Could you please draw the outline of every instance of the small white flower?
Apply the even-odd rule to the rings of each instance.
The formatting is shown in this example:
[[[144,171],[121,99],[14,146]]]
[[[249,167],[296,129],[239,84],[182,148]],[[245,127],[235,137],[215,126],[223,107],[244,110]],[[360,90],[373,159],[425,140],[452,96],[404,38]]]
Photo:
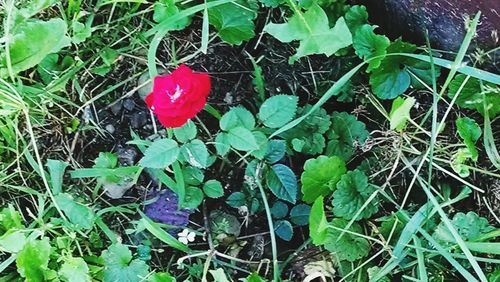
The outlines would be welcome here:
[[[196,234],[194,232],[190,232],[188,229],[184,229],[181,233],[178,233],[178,239],[181,243],[186,244],[188,244],[188,242],[194,242]]]

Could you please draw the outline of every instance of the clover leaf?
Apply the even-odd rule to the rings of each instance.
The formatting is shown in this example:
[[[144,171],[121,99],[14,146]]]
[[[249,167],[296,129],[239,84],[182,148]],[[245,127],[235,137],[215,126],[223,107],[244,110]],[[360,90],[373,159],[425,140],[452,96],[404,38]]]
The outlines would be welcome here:
[[[474,212],[471,211],[466,214],[460,212],[455,214],[451,222],[453,226],[458,232],[461,238],[462,238],[466,241],[473,241],[483,235],[491,231],[495,230],[495,228],[489,224],[487,219],[480,216]],[[456,241],[446,225],[442,221],[437,227],[433,236],[440,241],[453,243]]]
[[[356,117],[345,112],[334,112],[332,115],[331,129],[327,135],[330,140],[327,145],[326,154],[329,155],[334,155],[339,157],[346,161],[350,159],[354,153],[355,147],[357,144],[361,144],[365,142],[369,134],[364,123],[357,120]]]
[[[314,3],[304,14],[297,9],[295,14],[285,23],[280,24],[270,23],[265,26],[264,30],[280,41],[286,43],[297,40],[301,42],[295,54],[288,60],[292,63],[302,57],[313,54],[324,54],[327,56],[331,56],[339,50],[352,45],[352,36],[343,17],[340,17],[333,28],[330,28],[328,18],[323,9],[318,5]]]
[[[341,158],[334,156],[332,157],[322,156],[317,157],[319,158],[307,160],[304,165],[304,171],[301,176],[303,201],[307,203],[313,203],[318,197],[327,195],[335,189],[337,183],[346,172],[347,171],[345,163]]]
[[[142,281],[149,273],[149,267],[144,261],[137,259],[133,259],[131,251],[125,246],[121,244],[114,244],[106,250],[102,252],[101,256],[104,261],[104,281],[136,282]]]
[[[472,119],[467,117],[463,117],[456,120],[456,125],[458,133],[462,138],[470,153],[473,160],[477,162],[478,155],[478,151],[475,145],[482,133],[481,129],[477,123]]]
[[[209,19],[209,23],[216,28],[221,39],[227,43],[232,44],[239,45],[244,41],[251,39],[255,36],[254,30],[255,28],[253,21],[257,14],[258,6],[256,2],[252,0],[236,0],[236,1],[212,7],[213,8],[208,9]]]
[[[361,171],[356,169],[356,170],[348,172],[342,176],[340,180],[337,184],[337,188],[333,195],[333,211],[336,216],[349,220],[353,218],[355,214],[359,211],[364,204],[376,190],[374,186],[368,183],[368,177]],[[376,197],[367,205],[356,220],[363,218],[368,218],[378,211],[378,201]]]
[[[347,225],[349,221],[339,218],[332,219],[331,225],[339,229],[330,228],[329,227],[324,247],[328,250],[335,253],[339,260],[346,260],[352,262],[363,257],[367,256],[370,250],[370,244],[364,237],[350,233],[344,233],[341,238],[340,235]],[[351,232],[362,234],[363,230],[359,224],[355,223],[347,230]]]
[[[353,38],[353,46],[355,50],[355,54],[366,61],[370,61],[366,72],[370,72],[375,69],[379,67],[386,53],[386,49],[390,44],[390,40],[386,36],[380,35],[375,34],[373,30],[377,27],[368,24],[364,24],[357,30]]]

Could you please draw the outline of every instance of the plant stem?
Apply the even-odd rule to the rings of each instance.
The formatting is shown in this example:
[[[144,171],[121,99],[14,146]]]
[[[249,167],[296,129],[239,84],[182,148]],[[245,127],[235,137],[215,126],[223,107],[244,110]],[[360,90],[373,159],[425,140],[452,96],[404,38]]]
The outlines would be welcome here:
[[[273,261],[273,282],[279,282],[280,272],[278,263],[277,252],[277,246],[274,229],[274,225],[272,219],[270,208],[267,199],[264,189],[260,180],[260,174],[262,167],[261,163],[257,168],[255,182],[258,187],[261,194],[265,209],[269,228],[270,234],[272,251]]]

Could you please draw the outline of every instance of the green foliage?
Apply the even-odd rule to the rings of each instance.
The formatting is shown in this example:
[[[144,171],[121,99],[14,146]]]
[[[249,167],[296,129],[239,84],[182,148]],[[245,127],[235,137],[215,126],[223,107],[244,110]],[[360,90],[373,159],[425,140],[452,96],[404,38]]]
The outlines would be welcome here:
[[[337,156],[346,161],[350,159],[354,153],[355,147],[357,145],[363,144],[366,140],[369,134],[364,123],[357,120],[356,117],[345,112],[334,112],[332,115],[331,128],[327,134],[329,141],[327,145],[326,154],[332,156]]]
[[[177,280],[168,273],[163,272],[159,273],[155,273],[148,278],[147,282],[177,282],[175,281]]]
[[[195,124],[191,120],[187,120],[189,121],[181,127],[175,128],[173,129],[173,133],[178,142],[185,143],[186,143],[195,138],[196,138],[197,134],[197,128]]]
[[[177,142],[171,139],[158,139],[151,144],[146,150],[143,157],[140,161],[139,164],[144,167],[151,168],[163,169],[172,164],[178,158],[180,151]]]
[[[274,164],[268,172],[266,177],[268,186],[275,196],[281,199],[289,202],[293,204],[296,202],[297,196],[297,180],[295,175],[292,170],[288,167],[282,164]]]
[[[81,23],[76,20],[73,20],[72,25],[72,34],[71,41],[75,44],[79,44],[83,43],[86,39],[90,38],[92,33],[92,29],[90,25]]]
[[[104,261],[104,271],[103,282],[110,282],[121,281],[126,282],[138,282],[148,275],[149,271],[149,268],[145,262],[139,259],[133,259],[132,252],[125,246],[121,244],[113,244],[106,250],[102,252],[101,257]]]
[[[60,78],[63,74],[63,73],[69,69],[75,64],[75,60],[71,56],[66,56],[62,57],[57,54],[48,54],[37,66],[37,71],[40,77],[45,84],[48,85],[55,80]],[[66,81],[70,79],[68,78],[63,82],[59,82],[62,88],[64,88]]]
[[[344,218],[348,220],[352,219],[365,203],[368,199],[376,190],[374,186],[368,183],[368,177],[361,171],[356,169],[356,170],[348,172],[342,176],[341,180],[336,184],[337,188],[333,195],[333,211],[335,216]],[[356,220],[370,217],[378,211],[378,202],[377,198],[373,198],[370,202],[363,210]]]
[[[339,260],[345,260],[352,262],[363,257],[367,256],[370,250],[370,244],[366,239],[351,233],[344,233],[342,237],[339,237],[347,225],[348,221],[338,218],[332,219],[331,225],[339,229],[336,229],[331,227],[328,229],[327,236],[325,240],[325,248],[330,251],[335,253]],[[359,224],[355,223],[347,230],[354,233],[362,234],[363,230]]]
[[[489,225],[488,220],[471,211],[466,214],[459,212],[455,214],[451,222],[453,226],[458,232],[461,238],[466,241],[474,241],[479,238],[483,235],[491,231],[496,230],[494,227]],[[455,239],[443,221],[437,227],[434,233],[434,236],[437,240],[450,243],[455,243]]]
[[[323,196],[321,196],[316,198],[310,212],[309,221],[309,234],[313,242],[316,246],[323,245],[327,237],[328,225],[324,210],[324,200]]]
[[[258,275],[258,273],[255,273],[255,272],[251,274],[243,281],[246,282],[266,282],[268,281]]]
[[[265,157],[266,161],[272,164],[277,162],[281,160],[285,155],[286,149],[286,142],[283,140],[270,140],[268,144],[266,153],[264,157]]]
[[[17,255],[16,261],[17,269],[19,273],[22,277],[26,278],[26,281],[45,281],[45,275],[48,271],[49,257],[51,252],[50,240],[46,237],[40,240],[31,240],[26,243],[21,251]]]
[[[272,128],[278,128],[283,126],[290,121],[294,117],[297,110],[298,96],[282,95],[276,95],[270,98],[269,98],[261,105],[258,116],[265,126]]]
[[[329,57],[339,50],[352,45],[352,35],[347,26],[345,21],[342,17],[338,19],[334,27],[330,29],[328,18],[321,6],[314,4],[304,13],[297,9],[295,10],[295,14],[285,23],[280,24],[270,23],[265,26],[264,30],[280,41],[286,43],[294,41],[300,41],[300,44],[295,55],[292,56],[289,61],[292,63],[302,57],[313,54],[324,54]]]
[[[244,127],[234,127],[229,130],[228,135],[228,139],[229,143],[234,149],[244,151],[250,151],[259,149],[259,146],[255,137],[250,130]]]
[[[160,0],[154,3],[154,7],[153,20],[156,22],[160,23],[179,13],[180,9],[176,4],[176,0]],[[173,30],[181,30],[188,26],[191,22],[191,17],[183,17],[182,19],[178,20],[169,27]]]
[[[186,188],[186,193],[184,202],[183,207],[193,209],[197,208],[202,202],[203,200],[203,191],[200,189],[196,187],[191,187],[191,186]]]
[[[288,213],[288,207],[284,202],[280,201],[276,201],[270,209],[272,217],[275,219],[281,219],[285,218]]]
[[[181,146],[180,150],[181,154],[186,161],[191,165],[195,167],[202,168],[206,168],[208,165],[209,157],[209,153],[207,148],[204,142],[198,139],[195,139]]]
[[[304,226],[308,224],[309,217],[311,210],[311,206],[304,204],[298,204],[291,209],[290,214],[290,219],[293,224],[301,226]]]
[[[217,180],[209,180],[203,184],[203,190],[205,194],[206,195],[211,198],[219,198],[223,196],[224,195],[224,191],[221,183]]]
[[[16,211],[12,205],[8,205],[10,206],[3,208],[0,212],[0,234],[2,234],[6,232],[11,229],[19,229],[23,227],[22,219],[20,214],[17,210]]]
[[[82,258],[74,257],[68,257],[64,259],[64,263],[62,264],[61,268],[58,273],[62,281],[69,282],[90,282],[91,278],[89,272],[89,268],[86,262]]]
[[[208,9],[209,17],[209,22],[217,29],[218,33],[222,40],[230,44],[240,45],[243,41],[247,41],[255,36],[254,30],[255,28],[253,21],[257,14],[258,4],[253,0],[237,0],[237,1],[216,6]]]
[[[355,50],[356,55],[365,60],[365,61],[369,61],[368,67],[366,71],[369,72],[379,67],[386,53],[386,48],[390,45],[390,41],[387,37],[382,35],[378,35],[374,33],[375,26],[372,26],[368,24],[365,24],[358,28],[353,38],[353,46]]]
[[[389,114],[390,124],[390,129],[399,131],[403,130],[407,122],[410,117],[410,112],[416,101],[416,99],[412,97],[405,98],[397,97],[392,104],[391,110]]]
[[[229,141],[228,134],[224,132],[220,132],[216,135],[215,140],[215,146],[217,154],[221,156],[225,156],[229,151],[230,149],[230,145]]]
[[[478,151],[475,144],[479,139],[482,133],[481,129],[477,123],[473,119],[466,117],[457,118],[456,125],[458,133],[463,140],[467,148],[470,153],[471,157],[474,161],[477,161],[478,155]]]
[[[363,26],[367,23],[368,19],[368,14],[366,10],[366,7],[361,5],[352,5],[346,13],[344,17],[347,25],[352,33],[355,34],[359,28]],[[355,45],[355,40],[354,38],[353,41],[353,45]],[[355,46],[353,47],[356,48]]]
[[[88,229],[92,229],[94,224],[95,219],[95,215],[93,211],[88,207],[75,201],[69,194],[65,193],[61,193],[54,196],[56,203],[68,218],[70,222],[74,224],[78,228]]]
[[[275,231],[276,235],[282,239],[286,241],[290,241],[292,239],[293,235],[293,230],[292,226],[290,222],[286,220],[279,220],[274,223]]]
[[[334,156],[332,157],[322,156],[317,157],[319,158],[307,160],[304,165],[304,171],[301,176],[303,201],[307,203],[313,203],[318,197],[327,195],[334,191],[337,183],[346,172],[347,171],[345,163],[341,158]]]
[[[251,112],[246,109],[242,107],[234,107],[224,114],[220,120],[219,125],[222,130],[228,131],[236,127],[243,127],[249,130],[253,130],[255,126],[255,119]]]
[[[484,115],[484,104],[485,104],[491,119],[495,117],[500,113],[500,90],[497,85],[494,85],[483,81],[484,88],[482,89],[480,80],[471,77],[464,85],[457,98],[456,99],[456,104],[463,108],[470,109],[474,109],[483,115]],[[448,94],[449,98],[454,98],[457,94],[460,88],[466,79],[465,74],[459,74],[449,83]]]

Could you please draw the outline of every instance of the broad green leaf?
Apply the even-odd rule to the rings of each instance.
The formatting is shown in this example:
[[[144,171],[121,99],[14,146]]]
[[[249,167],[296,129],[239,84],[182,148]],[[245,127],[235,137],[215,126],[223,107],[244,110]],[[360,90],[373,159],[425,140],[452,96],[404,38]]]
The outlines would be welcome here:
[[[161,0],[154,3],[153,16],[153,20],[158,23],[168,20],[170,17],[175,15],[179,13],[179,9],[176,5],[176,0]],[[170,30],[181,30],[188,26],[191,21],[191,17],[184,17],[181,19],[176,21],[170,25]]]
[[[269,142],[267,137],[264,132],[258,131],[253,131],[252,134],[254,135],[256,142],[259,147],[259,149],[251,151],[251,155],[260,160],[264,159],[265,156],[268,149],[268,144]]]
[[[326,154],[330,156],[337,156],[347,161],[354,155],[355,147],[363,144],[369,136],[369,134],[364,123],[357,120],[356,117],[345,112],[334,112],[332,115],[332,125],[330,130],[327,134],[329,141],[327,145]]]
[[[96,168],[115,168],[118,164],[118,158],[116,154],[109,152],[100,152],[98,157],[95,159],[94,163],[95,163],[93,167]]]
[[[344,230],[348,223],[348,221],[338,218],[332,219],[331,225],[340,229],[335,229],[331,227],[328,230],[324,245],[328,251],[335,253],[339,260],[345,260],[352,262],[364,257],[368,255],[370,251],[370,244],[366,239],[360,236],[349,233],[345,233],[340,237],[342,230]],[[363,230],[359,224],[355,223],[351,225],[348,231],[360,234],[363,234]]]
[[[361,171],[356,169],[356,170],[348,172],[342,176],[340,181],[336,184],[337,188],[333,195],[333,212],[336,217],[341,217],[348,220],[352,219],[365,203],[368,199],[376,190],[374,186],[368,183],[368,177]],[[378,211],[378,199],[374,198],[364,209],[356,220],[364,218],[369,218]]]
[[[347,171],[345,163],[343,160],[335,156],[332,157],[322,156],[317,157],[319,158],[307,160],[304,165],[304,171],[301,176],[303,201],[310,204],[314,202],[318,197],[327,195],[334,191],[337,183],[346,172]]]
[[[195,124],[191,120],[187,120],[189,121],[181,127],[175,128],[173,130],[174,135],[177,140],[182,143],[186,143],[190,140],[196,138],[197,134],[197,128]]]
[[[484,116],[484,107],[483,102],[486,103],[486,107],[491,118],[495,118],[500,112],[500,88],[496,85],[489,83],[483,82],[485,91],[481,91],[481,84],[480,80],[471,77],[466,83],[458,95],[459,95],[456,99],[456,104],[463,108],[476,110]],[[462,74],[458,74],[451,82],[449,85],[448,97],[453,98],[457,95],[458,91],[465,80],[466,76]]]
[[[298,97],[289,95],[275,95],[265,101],[261,106],[258,115],[259,119],[263,122],[264,125],[270,128],[278,128],[284,125],[290,121],[294,117],[297,110]]]
[[[293,235],[293,230],[292,226],[290,222],[286,220],[279,220],[274,223],[275,231],[276,235],[282,239],[286,241],[290,241],[292,239]]]
[[[270,163],[272,164],[277,162],[281,160],[285,155],[286,147],[286,142],[283,140],[270,140],[268,143],[267,150],[265,156],[265,160]]]
[[[290,58],[291,63],[304,56],[315,54],[324,54],[327,56],[331,56],[339,50],[352,45],[352,36],[343,17],[339,18],[333,28],[330,28],[328,18],[323,9],[319,5],[314,4],[304,13],[296,11],[301,14],[294,14],[286,23],[280,24],[270,23],[265,26],[264,30],[280,41],[286,43],[296,40],[300,41],[300,44],[295,55]]]
[[[181,147],[181,151],[182,155],[186,161],[190,164],[195,167],[202,168],[207,168],[208,164],[209,153],[205,143],[198,139],[195,139],[186,144]]]
[[[89,274],[89,268],[86,262],[82,258],[74,257],[66,257],[62,266],[58,273],[61,280],[67,282],[90,282],[91,278]]]
[[[346,23],[350,30],[354,35],[356,35],[357,29],[361,27],[368,22],[368,14],[366,10],[366,7],[361,5],[354,5],[349,8],[345,15],[345,19]]]
[[[295,175],[292,170],[288,167],[282,164],[274,164],[271,170],[268,171],[267,176],[267,184],[270,189],[274,195],[280,199],[287,201],[293,204],[296,202],[297,194],[297,180]]]
[[[47,21],[35,20],[26,21],[16,26],[11,35],[9,40],[10,60],[14,74],[26,70],[35,66],[43,60],[45,56],[51,53],[56,53],[64,47],[69,45],[69,39],[66,35],[67,29],[66,23],[62,19],[56,18]],[[5,77],[9,75],[7,67],[7,60],[5,52],[0,52],[0,77]]]
[[[390,41],[387,37],[382,35],[378,35],[374,33],[375,26],[372,26],[368,24],[364,24],[357,30],[353,38],[353,45],[355,52],[358,56],[366,61],[370,60],[368,67],[366,71],[369,72],[379,67],[386,53],[386,48],[390,45]],[[378,57],[375,59],[371,58]]]
[[[195,167],[189,166],[183,168],[183,177],[185,184],[190,185],[196,186],[202,183],[203,183],[204,177],[204,172],[200,169]]]
[[[60,85],[60,89],[64,89],[65,83],[71,78],[69,77],[65,78],[64,81],[60,79],[64,72],[70,69],[74,65],[75,61],[72,57],[68,56],[63,57],[56,54],[48,54],[37,66],[37,71],[41,78],[43,82],[47,85],[56,80],[59,80],[58,85]],[[57,86],[54,91],[59,89]]]
[[[242,127],[236,127],[229,130],[228,135],[228,139],[230,144],[234,149],[242,151],[250,151],[260,149],[255,138],[251,131],[246,128]]]
[[[478,215],[474,212],[471,211],[466,214],[459,212],[454,215],[451,222],[453,226],[458,232],[462,238],[466,241],[474,241],[479,238],[483,235],[491,231],[496,230],[494,227],[489,224],[487,219]],[[450,243],[455,243],[455,239],[445,224],[442,221],[435,230],[434,236],[437,240]]]
[[[7,232],[0,236],[0,251],[5,252],[12,253],[16,253],[22,250],[27,241],[26,236],[24,233],[24,230],[18,230],[12,229],[7,231]]]
[[[234,107],[236,108],[231,108],[228,112],[223,115],[219,122],[221,130],[228,131],[236,127],[243,127],[249,130],[254,129],[255,125],[255,119],[252,113],[246,109],[242,107]]]
[[[257,14],[258,6],[256,2],[252,0],[235,0],[237,1],[216,6],[208,9],[209,17],[209,23],[216,28],[221,39],[227,43],[231,44],[240,45],[243,41],[247,41],[255,36],[254,32],[255,28],[253,21]]]
[[[325,215],[323,203],[324,199],[322,195],[321,197],[317,197],[312,206],[309,218],[309,233],[311,238],[314,245],[318,246],[324,244],[327,234],[328,223]]]
[[[48,266],[49,258],[51,251],[50,240],[46,237],[40,240],[31,240],[26,243],[21,251],[17,255],[16,262],[17,270],[21,276],[21,277],[26,278],[26,281],[45,281],[44,275],[48,270]]]
[[[92,30],[91,26],[79,22],[75,19],[72,23],[72,35],[71,39],[74,44],[78,44],[82,43],[91,36]]]
[[[68,218],[70,222],[74,224],[79,228],[87,229],[92,229],[94,224],[95,219],[95,215],[93,211],[88,207],[75,201],[69,194],[65,193],[61,193],[54,196],[56,203]]]
[[[246,197],[244,193],[240,192],[234,192],[226,199],[226,203],[230,206],[236,208],[240,207],[245,205],[246,201]]]
[[[148,278],[147,282],[176,282],[176,279],[168,273],[164,272],[159,272],[155,273]]]
[[[13,205],[9,204],[8,207],[3,208],[0,212],[0,234],[2,234],[11,229],[20,229],[24,227],[22,222],[22,218],[19,212],[15,209]]]
[[[311,206],[304,204],[300,204],[293,207],[290,212],[290,218],[291,222],[295,224],[295,225],[304,226],[308,224],[309,217],[311,210]]]
[[[221,183],[217,180],[208,180],[208,181],[204,183],[203,188],[205,195],[211,198],[219,198],[223,196],[224,196],[224,190]]]
[[[200,205],[203,200],[203,191],[199,188],[190,186],[186,188],[186,192],[185,199],[183,204],[183,208],[195,209]]]
[[[149,273],[149,267],[145,262],[139,259],[133,259],[131,251],[125,246],[121,244],[114,244],[102,252],[101,256],[104,261],[104,271],[103,282],[141,282]]]
[[[285,218],[288,213],[288,205],[281,201],[276,201],[270,209],[272,217],[275,219],[281,219]]]
[[[139,164],[144,167],[150,168],[154,168],[163,169],[172,164],[178,158],[180,150],[178,146],[177,142],[171,139],[160,139],[155,141],[148,147],[144,153],[144,157],[140,160]]]
[[[416,99],[412,97],[405,98],[397,97],[392,104],[391,110],[389,114],[390,122],[390,129],[400,131],[405,127],[407,122],[410,117],[410,111],[415,103]]]
[[[64,173],[66,169],[69,164],[65,162],[57,160],[48,159],[47,162],[47,168],[48,166],[50,176],[52,192],[55,196],[56,195],[62,192],[62,186]]]
[[[477,162],[478,155],[478,151],[475,144],[479,139],[482,133],[481,129],[477,123],[473,119],[466,117],[462,117],[456,119],[456,125],[458,133],[462,138],[470,153],[473,160]]]
[[[229,136],[228,135],[226,132],[220,132],[216,135],[215,140],[215,147],[218,155],[223,156],[224,156],[229,152],[230,148]]]

